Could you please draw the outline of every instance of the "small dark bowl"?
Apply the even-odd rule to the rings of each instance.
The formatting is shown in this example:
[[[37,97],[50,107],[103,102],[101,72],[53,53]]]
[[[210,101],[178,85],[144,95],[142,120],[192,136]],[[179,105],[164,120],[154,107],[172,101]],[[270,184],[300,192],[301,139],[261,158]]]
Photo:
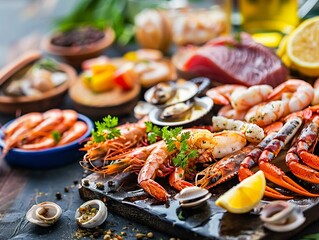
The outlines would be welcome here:
[[[68,144],[47,149],[39,150],[26,150],[14,148],[9,151],[5,157],[6,162],[13,167],[18,167],[32,169],[49,169],[62,166],[70,163],[76,160],[79,160],[81,156],[83,156],[84,152],[80,152],[79,149],[83,145],[83,141],[90,136],[93,128],[93,124],[91,120],[87,117],[78,113],[78,120],[82,121],[86,123],[88,127],[86,133],[76,140]],[[2,141],[4,130],[13,120],[3,126],[0,131],[0,148],[3,149],[5,143]]]
[[[61,34],[58,32],[52,33],[43,38],[41,46],[43,50],[52,55],[63,59],[67,63],[75,67],[80,67],[83,61],[89,59],[97,57],[101,55],[103,51],[113,43],[115,39],[115,34],[112,28],[107,28],[104,32],[104,37],[101,39],[91,44],[87,44],[82,46],[66,47],[56,45],[52,44],[52,40],[56,35]]]

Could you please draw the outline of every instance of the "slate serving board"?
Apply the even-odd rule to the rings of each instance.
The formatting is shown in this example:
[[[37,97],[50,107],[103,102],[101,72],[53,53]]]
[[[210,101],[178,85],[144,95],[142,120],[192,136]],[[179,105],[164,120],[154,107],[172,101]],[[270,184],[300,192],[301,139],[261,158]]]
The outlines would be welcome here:
[[[165,187],[171,196],[167,204],[160,203],[146,194],[137,184],[137,176],[134,174],[124,174],[104,177],[103,175],[93,173],[82,180],[81,186],[79,190],[81,198],[85,200],[96,199],[102,199],[107,205],[109,210],[121,215],[129,219],[146,225],[171,235],[184,239],[239,239],[243,240],[248,239],[288,239],[319,218],[319,198],[297,198],[290,201],[298,205],[302,210],[306,218],[305,223],[299,228],[289,232],[281,233],[273,232],[264,228],[258,214],[253,212],[245,214],[231,214],[216,206],[214,202],[218,197],[228,189],[238,183],[237,177],[210,190],[212,197],[203,205],[193,209],[184,209],[180,208],[178,203],[173,197],[177,192],[169,186],[166,179],[158,179],[158,182]],[[304,187],[314,193],[319,193],[319,187],[304,183],[295,178],[287,174]],[[101,182],[104,189],[98,189],[95,184]],[[286,154],[283,152],[278,161]],[[262,201],[261,206],[267,203],[267,201]],[[293,193],[286,191],[288,195]]]

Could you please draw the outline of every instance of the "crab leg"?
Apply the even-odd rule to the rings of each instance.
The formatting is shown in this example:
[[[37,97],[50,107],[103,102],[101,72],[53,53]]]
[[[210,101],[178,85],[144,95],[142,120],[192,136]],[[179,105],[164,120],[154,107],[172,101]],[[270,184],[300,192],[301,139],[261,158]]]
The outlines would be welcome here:
[[[292,191],[308,197],[315,197],[319,195],[313,194],[309,192],[296,183],[291,179],[279,168],[269,162],[274,159],[283,148],[291,139],[295,135],[302,123],[302,118],[294,116],[288,120],[280,131],[276,135],[272,141],[266,146],[258,160],[259,167],[264,173],[266,178],[272,182],[278,185],[286,188]]]
[[[196,185],[204,188],[209,189],[230,179],[236,175],[238,171],[240,164],[250,151],[255,148],[255,144],[251,144],[232,154],[226,156],[215,163],[210,165],[202,171],[196,174],[196,178],[195,179]]]
[[[307,125],[302,131],[300,135],[297,139],[297,143],[289,150],[286,156],[286,162],[292,173],[296,176],[308,182],[315,183],[319,184],[319,172],[313,169],[319,169],[319,157],[309,152],[314,150],[313,149],[316,144],[318,139],[319,129],[319,116],[315,116],[312,121],[312,122]],[[301,162],[307,164],[308,166],[299,163]]]
[[[305,128],[303,130],[300,135],[298,139],[297,146],[297,153],[304,163],[313,168],[319,170],[319,157],[311,153],[310,151],[312,151],[316,144],[318,139],[319,129],[319,116],[315,116],[310,124]]]
[[[263,139],[247,156],[242,162],[240,165],[238,173],[239,181],[243,181],[246,178],[254,174],[250,169],[255,165],[258,163],[258,159],[260,156],[263,150],[273,139],[276,134],[276,132],[272,132]],[[275,190],[267,186],[266,187],[265,194],[266,196],[278,199],[290,199],[293,197],[286,196]]]

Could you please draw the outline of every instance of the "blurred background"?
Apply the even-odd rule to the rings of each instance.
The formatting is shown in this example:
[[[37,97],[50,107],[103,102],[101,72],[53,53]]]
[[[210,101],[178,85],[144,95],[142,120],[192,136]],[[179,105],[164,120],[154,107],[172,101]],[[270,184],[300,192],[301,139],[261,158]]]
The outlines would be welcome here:
[[[71,21],[92,21],[91,16],[85,16],[78,13],[88,11],[92,11],[94,16],[98,15],[99,21],[104,17],[107,24],[111,24],[115,30],[117,37],[116,43],[122,46],[129,44],[134,43],[134,17],[145,8],[153,8],[170,9],[169,14],[170,19],[175,23],[173,41],[177,44],[193,43],[192,39],[187,39],[184,27],[193,28],[188,26],[187,18],[191,19],[195,18],[192,12],[188,10],[182,10],[187,4],[186,0],[163,1],[130,0],[108,1],[72,0],[65,1],[61,0],[0,0],[0,28],[3,34],[0,40],[0,66],[1,66],[13,59],[26,50],[32,48],[38,48],[40,44],[42,36],[50,31],[59,27],[64,26],[57,24],[57,19]],[[319,8],[318,1],[308,0],[273,0],[269,1],[261,0],[242,0],[238,1],[232,0],[221,1],[215,0],[208,0],[204,1],[194,0],[190,1],[191,7],[196,9],[204,7],[205,9],[214,10],[213,14],[207,14],[203,12],[196,15],[196,20],[202,25],[203,18],[207,28],[211,33],[213,29],[209,26],[208,21],[218,22],[219,26],[216,30],[216,24],[214,24],[214,32],[208,38],[230,31],[227,24],[231,24],[233,30],[241,30],[254,32],[279,30],[286,34],[299,22],[298,14],[302,19],[317,15]],[[256,35],[262,41],[275,41],[269,45],[275,47],[279,40],[273,35],[266,37]],[[140,17],[139,24],[146,24],[147,14],[144,14],[144,20]],[[223,19],[222,14],[217,15],[218,11],[225,12],[230,15]],[[196,43],[201,43],[207,39],[203,30],[201,41]],[[261,24],[260,18],[274,18],[266,20],[269,21]],[[138,40],[148,48],[149,44],[144,38],[144,42]],[[219,9],[213,8],[213,6],[219,5]],[[109,21],[112,15],[113,21]],[[112,14],[107,14],[109,10]],[[191,38],[192,32],[189,33]],[[180,36],[183,35],[185,39]]]

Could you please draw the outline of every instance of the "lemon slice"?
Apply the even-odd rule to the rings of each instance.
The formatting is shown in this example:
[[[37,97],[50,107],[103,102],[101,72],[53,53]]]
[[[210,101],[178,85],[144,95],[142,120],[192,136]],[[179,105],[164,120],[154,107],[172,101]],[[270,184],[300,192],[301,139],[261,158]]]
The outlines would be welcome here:
[[[264,173],[260,170],[255,174],[247,178],[229,190],[218,198],[215,203],[218,206],[223,208],[232,213],[245,213],[251,210],[259,203],[263,196],[265,191],[266,183]]]
[[[305,21],[296,29],[290,34],[287,44],[287,54],[297,70],[302,73],[308,76],[319,76],[319,17],[315,17]]]

